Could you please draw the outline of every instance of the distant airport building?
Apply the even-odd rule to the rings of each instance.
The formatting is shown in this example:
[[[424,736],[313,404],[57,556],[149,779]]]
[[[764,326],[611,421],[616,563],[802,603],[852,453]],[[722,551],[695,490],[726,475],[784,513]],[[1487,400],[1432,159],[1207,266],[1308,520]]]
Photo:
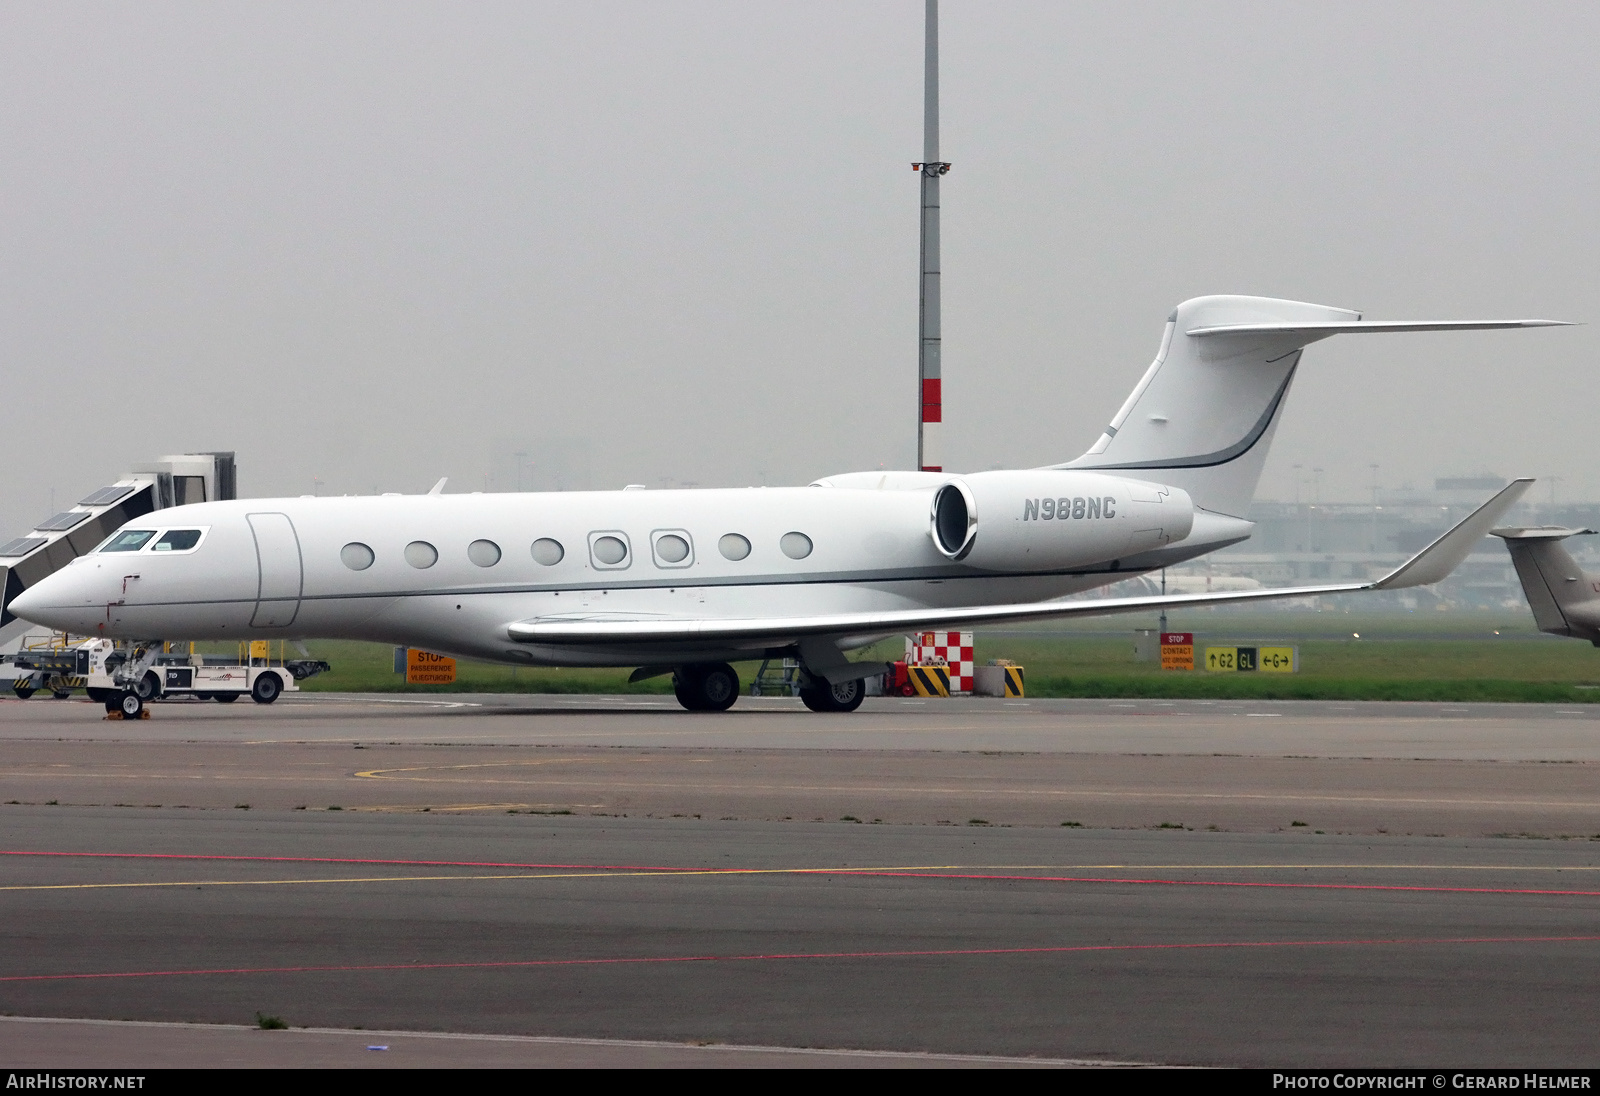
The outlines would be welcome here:
[[[1509,481],[1497,474],[1438,478],[1431,488],[1379,489],[1373,501],[1332,503],[1254,501],[1247,516],[1258,525],[1250,540],[1167,571],[1169,585],[1181,586],[1182,592],[1222,586],[1220,579],[1252,579],[1266,586],[1324,584],[1374,579],[1425,546]],[[1361,606],[1411,610],[1498,608],[1526,610],[1526,603],[1508,554],[1499,541],[1486,537],[1457,571],[1435,587],[1363,595]],[[1600,528],[1600,502],[1555,503],[1530,497],[1505,517],[1506,524]],[[1579,562],[1600,569],[1600,538],[1575,538],[1568,544]],[[1275,602],[1270,607],[1293,612],[1311,607],[1305,602]],[[1159,589],[1159,575],[1144,580],[1148,588]]]

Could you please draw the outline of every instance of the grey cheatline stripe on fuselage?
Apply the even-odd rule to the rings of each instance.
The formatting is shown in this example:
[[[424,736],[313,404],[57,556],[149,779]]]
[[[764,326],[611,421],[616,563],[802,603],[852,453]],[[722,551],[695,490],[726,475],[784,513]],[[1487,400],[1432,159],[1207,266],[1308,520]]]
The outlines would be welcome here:
[[[325,601],[430,597],[458,597],[534,593],[581,593],[659,589],[688,590],[712,587],[792,586],[822,584],[909,582],[947,582],[1004,579],[1028,579],[1102,575],[1132,578],[1149,571],[1151,567],[1123,570],[1114,566],[1118,561],[1107,560],[1105,564],[1079,568],[1025,572],[993,572],[957,574],[933,572],[864,572],[822,574],[800,577],[733,577],[701,579],[693,582],[646,580],[627,582],[598,582],[579,585],[533,585],[525,584],[491,587],[443,588],[301,595],[300,601]],[[139,602],[134,608],[233,604],[256,599],[243,597],[174,601]]]
[[[1188,457],[1168,458],[1134,462],[1090,465],[1068,464],[1051,467],[1075,470],[1115,470],[1210,467],[1226,463],[1242,456],[1258,443],[1276,414],[1291,384],[1298,366],[1298,355],[1303,351],[1296,351],[1297,358],[1260,418],[1241,440],[1233,445],[1209,454]],[[1115,431],[1107,431],[1114,435]]]

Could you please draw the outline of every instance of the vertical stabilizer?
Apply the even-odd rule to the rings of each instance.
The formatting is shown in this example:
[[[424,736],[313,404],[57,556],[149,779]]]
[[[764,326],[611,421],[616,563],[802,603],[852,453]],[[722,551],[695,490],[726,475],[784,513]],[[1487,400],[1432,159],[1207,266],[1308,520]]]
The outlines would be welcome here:
[[[1185,489],[1201,508],[1243,518],[1256,487],[1304,346],[1336,334],[1487,330],[1569,325],[1553,320],[1364,321],[1358,312],[1302,302],[1246,296],[1207,296],[1184,301],[1169,317],[1159,354],[1094,446],[1077,460],[1053,467],[1125,472]]]
[[[1600,647],[1600,578],[1584,572],[1561,542],[1574,535],[1592,534],[1596,530],[1542,527],[1494,529],[1491,533],[1504,539],[1539,629],[1544,632],[1590,640]]]
[[[1304,345],[1327,335],[1299,324],[1358,324],[1359,312],[1287,300],[1239,296],[1207,296],[1183,302],[1168,319],[1159,354],[1094,446],[1083,456],[1061,467],[1125,471],[1185,489],[1203,509],[1243,517],[1254,493]],[[1235,325],[1280,325],[1286,329],[1201,336],[1191,332]]]

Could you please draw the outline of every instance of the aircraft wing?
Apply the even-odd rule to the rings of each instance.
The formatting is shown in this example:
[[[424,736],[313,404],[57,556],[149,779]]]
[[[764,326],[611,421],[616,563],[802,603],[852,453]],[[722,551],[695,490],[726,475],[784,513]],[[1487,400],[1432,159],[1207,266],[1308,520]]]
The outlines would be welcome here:
[[[1194,594],[956,608],[850,612],[800,617],[756,618],[632,618],[567,616],[534,618],[509,625],[510,637],[517,642],[564,645],[608,645],[668,642],[759,648],[791,645],[813,637],[860,636],[1114,614],[1184,606],[1208,605],[1412,587],[1437,582],[1453,571],[1534,481],[1528,478],[1516,480],[1396,570],[1373,582]]]

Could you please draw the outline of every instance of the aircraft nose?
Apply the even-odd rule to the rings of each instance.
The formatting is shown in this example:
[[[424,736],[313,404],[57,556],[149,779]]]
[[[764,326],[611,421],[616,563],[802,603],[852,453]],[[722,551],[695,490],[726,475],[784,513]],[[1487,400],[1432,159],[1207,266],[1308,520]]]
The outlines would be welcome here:
[[[6,605],[7,612],[36,624],[53,627],[69,627],[64,614],[71,612],[72,607],[69,598],[71,583],[63,573],[48,576],[22,591]]]
[[[6,610],[13,615],[32,621],[31,610],[36,610],[44,604],[43,600],[39,595],[36,587],[24,590],[5,605]]]

